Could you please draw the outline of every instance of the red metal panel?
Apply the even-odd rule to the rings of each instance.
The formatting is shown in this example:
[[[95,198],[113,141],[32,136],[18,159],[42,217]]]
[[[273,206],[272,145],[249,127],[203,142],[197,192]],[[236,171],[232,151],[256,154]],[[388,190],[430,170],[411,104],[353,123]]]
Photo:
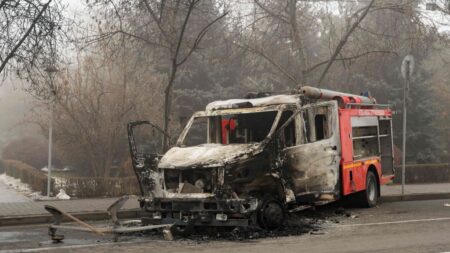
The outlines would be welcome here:
[[[392,116],[392,111],[389,109],[368,109],[360,108],[362,109],[341,108],[339,111],[339,119],[341,139],[341,153],[342,151],[341,168],[342,192],[345,195],[364,190],[366,187],[366,179],[367,171],[370,165],[374,165],[379,176],[379,180],[380,184],[386,184],[392,178],[383,177],[381,168],[380,157],[374,157],[362,160],[353,161],[353,147],[352,134],[351,117],[362,116]]]
[[[387,178],[383,177],[382,176],[380,157],[372,157],[364,160],[360,160],[343,164],[342,169],[342,177],[343,195],[347,195],[353,193],[367,189],[366,188],[366,179],[367,171],[372,164],[376,169],[379,179],[380,184],[382,185],[388,182]]]
[[[365,180],[363,180],[363,176],[365,176],[364,166],[364,162],[349,162],[351,163],[347,163],[342,166],[343,174],[342,172],[343,188],[343,195],[347,195],[351,193],[357,192],[365,188]]]
[[[339,116],[341,147],[341,156],[342,158],[341,165],[344,163],[349,162],[353,160],[353,143],[351,137],[351,132],[352,130],[350,118],[350,114],[349,110],[339,109]]]
[[[342,111],[346,111],[352,116],[392,116],[392,111],[389,109],[350,109],[346,108],[344,109],[339,109]]]

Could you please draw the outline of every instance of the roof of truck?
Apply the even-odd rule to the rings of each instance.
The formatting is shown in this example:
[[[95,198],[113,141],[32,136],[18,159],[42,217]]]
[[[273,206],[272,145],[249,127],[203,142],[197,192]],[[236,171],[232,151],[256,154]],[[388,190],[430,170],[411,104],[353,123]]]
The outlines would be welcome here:
[[[230,109],[238,108],[259,107],[272,105],[289,104],[300,104],[300,95],[274,95],[276,96],[271,96],[259,98],[249,99],[232,99],[220,101],[215,101],[210,103],[206,106],[206,110],[209,111],[217,110]]]

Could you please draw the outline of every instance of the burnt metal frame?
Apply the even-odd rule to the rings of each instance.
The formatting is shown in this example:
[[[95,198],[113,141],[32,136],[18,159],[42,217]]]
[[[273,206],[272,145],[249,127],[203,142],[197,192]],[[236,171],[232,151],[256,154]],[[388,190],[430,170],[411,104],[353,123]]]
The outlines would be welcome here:
[[[79,220],[71,215],[56,207],[48,205],[44,206],[46,210],[53,215],[54,221],[49,227],[48,234],[54,242],[59,242],[63,240],[65,236],[56,234],[58,228],[59,229],[74,230],[79,231],[94,232],[101,235],[110,234],[114,234],[114,240],[117,241],[120,234],[133,232],[153,230],[153,229],[164,228],[167,232],[174,223],[169,223],[157,225],[143,225],[141,220],[130,220],[120,221],[117,216],[118,212],[128,199],[137,196],[129,195],[125,195],[118,199],[108,207],[107,211],[113,224],[112,226],[104,227],[94,227]],[[64,218],[68,218],[83,226],[76,226],[60,225]]]

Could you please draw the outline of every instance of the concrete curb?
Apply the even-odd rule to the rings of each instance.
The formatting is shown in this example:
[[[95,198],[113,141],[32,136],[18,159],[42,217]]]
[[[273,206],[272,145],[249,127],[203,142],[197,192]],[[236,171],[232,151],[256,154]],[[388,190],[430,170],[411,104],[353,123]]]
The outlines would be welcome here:
[[[450,192],[446,192],[448,193],[427,193],[407,194],[403,196],[401,195],[395,195],[381,196],[380,201],[385,203],[388,202],[407,201],[428,200],[446,199],[450,199]]]
[[[51,214],[39,214],[37,215],[13,216],[0,217],[0,226],[17,225],[35,224],[52,223],[53,219]],[[95,211],[93,212],[87,212],[69,213],[73,216],[82,220],[105,220],[110,218],[109,214],[105,211]],[[123,210],[118,212],[118,218],[135,218],[140,217],[141,209],[132,209],[128,210]],[[64,217],[63,221],[72,221],[66,217]]]

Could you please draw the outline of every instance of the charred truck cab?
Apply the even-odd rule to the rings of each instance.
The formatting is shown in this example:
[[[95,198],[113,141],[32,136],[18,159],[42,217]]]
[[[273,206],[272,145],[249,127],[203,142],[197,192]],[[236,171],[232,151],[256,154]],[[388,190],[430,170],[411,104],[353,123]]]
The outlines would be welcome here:
[[[380,185],[392,180],[394,172],[393,161],[391,111],[387,106],[376,104],[373,98],[308,87],[303,87],[296,94],[271,96],[249,99],[237,99],[213,102],[207,105],[206,110],[194,114],[179,137],[177,143],[162,156],[147,154],[138,151],[133,133],[135,127],[150,122],[132,122],[128,127],[131,153],[134,167],[142,193],[140,200],[141,207],[149,214],[144,220],[149,224],[173,224],[182,232],[194,226],[245,226],[256,224],[268,229],[276,228],[282,225],[286,213],[296,211],[337,200],[349,194],[368,208],[376,205],[380,194]]]

